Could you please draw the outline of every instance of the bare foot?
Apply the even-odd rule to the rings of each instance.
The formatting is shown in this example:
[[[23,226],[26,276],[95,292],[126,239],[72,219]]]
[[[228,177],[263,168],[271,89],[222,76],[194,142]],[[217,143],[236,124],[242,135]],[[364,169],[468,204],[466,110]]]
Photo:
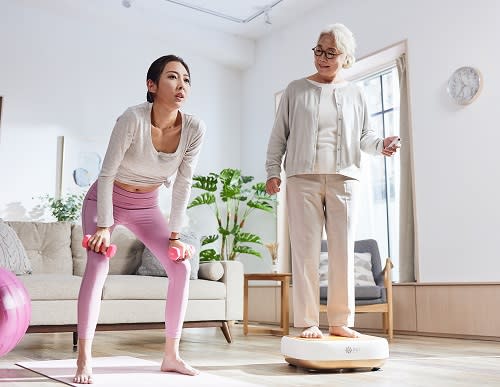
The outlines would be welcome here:
[[[164,357],[161,367],[161,371],[166,372],[177,372],[182,374],[194,376],[199,374],[200,372],[186,363],[181,359],[179,357],[172,359]]]
[[[319,339],[323,338],[323,334],[322,333],[317,326],[312,326],[306,329],[301,333],[301,337],[304,338],[315,338]]]
[[[83,384],[93,384],[92,372],[92,368],[86,365],[87,363],[85,362],[83,363],[78,363],[77,365],[77,369],[74,379],[73,377],[73,381],[74,383]]]
[[[329,333],[332,335],[352,338],[356,338],[360,337],[360,334],[356,331],[347,327],[348,326],[331,326],[329,329]]]

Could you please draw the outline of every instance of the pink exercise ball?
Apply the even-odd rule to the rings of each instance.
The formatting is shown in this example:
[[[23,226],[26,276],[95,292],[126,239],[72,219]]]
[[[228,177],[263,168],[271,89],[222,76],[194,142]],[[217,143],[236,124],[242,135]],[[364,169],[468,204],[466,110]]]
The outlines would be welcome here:
[[[6,354],[14,348],[23,337],[27,330],[30,322],[31,314],[31,300],[25,287],[19,279],[12,272],[0,267],[0,357]]]

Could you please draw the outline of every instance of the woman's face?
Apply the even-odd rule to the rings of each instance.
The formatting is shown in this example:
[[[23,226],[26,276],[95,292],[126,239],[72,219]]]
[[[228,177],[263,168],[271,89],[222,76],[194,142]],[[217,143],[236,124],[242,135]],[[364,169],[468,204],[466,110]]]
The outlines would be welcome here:
[[[315,66],[319,75],[323,78],[327,80],[334,80],[338,72],[342,69],[346,59],[346,53],[341,53],[337,46],[335,40],[331,35],[327,34],[321,36],[317,43],[317,47],[321,48],[324,52],[322,55],[318,56],[315,55],[314,58]],[[334,54],[333,58],[329,59],[326,57],[325,52],[330,53]]]
[[[154,102],[157,103],[163,104],[172,108],[179,108],[188,96],[190,89],[190,77],[185,67],[179,62],[173,61],[166,64],[160,77],[156,85],[151,79],[147,81],[148,90],[155,95]]]

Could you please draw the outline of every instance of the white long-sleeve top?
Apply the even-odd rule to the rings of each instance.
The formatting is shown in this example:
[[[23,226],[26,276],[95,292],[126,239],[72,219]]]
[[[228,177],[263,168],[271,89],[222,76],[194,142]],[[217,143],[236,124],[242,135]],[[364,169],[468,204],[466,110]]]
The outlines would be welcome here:
[[[98,179],[97,212],[97,225],[101,227],[108,227],[114,224],[112,197],[114,180],[133,185],[142,186],[158,184],[163,184],[169,188],[173,176],[176,175],[172,190],[172,199],[169,226],[172,231],[180,231],[190,195],[193,176],[206,129],[204,122],[194,116],[181,112],[182,119],[181,136],[179,144],[174,153],[165,153],[157,151],[153,145],[151,133],[151,114],[152,104],[147,102],[129,108],[119,117],[114,127]]]
[[[337,139],[338,129],[340,122],[335,100],[335,88],[347,86],[348,82],[336,83],[321,83],[311,80],[307,80],[312,84],[321,88],[320,100],[318,118],[318,131],[315,162],[314,173],[319,174],[335,174],[335,169],[337,149]]]

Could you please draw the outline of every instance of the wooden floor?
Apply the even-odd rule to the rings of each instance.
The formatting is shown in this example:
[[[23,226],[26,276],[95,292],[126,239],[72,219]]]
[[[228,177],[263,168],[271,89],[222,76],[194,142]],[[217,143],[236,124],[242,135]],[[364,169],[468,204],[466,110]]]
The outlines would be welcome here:
[[[237,380],[249,382],[264,386],[435,386],[443,387],[454,386],[500,386],[500,342],[405,336],[397,336],[390,346],[390,357],[380,371],[358,372],[312,372],[287,365],[280,353],[280,337],[256,335],[244,336],[241,325],[234,325],[232,329],[234,342],[229,345],[218,328],[184,329],[181,345],[181,354],[188,362],[202,371]],[[0,383],[10,387],[64,386],[15,365],[19,361],[76,358],[72,348],[72,337],[70,333],[47,334],[26,334],[14,350],[0,358]],[[95,339],[94,356],[130,356],[160,362],[163,348],[163,330],[147,330],[149,331],[98,332]],[[298,334],[293,328],[291,334]]]

